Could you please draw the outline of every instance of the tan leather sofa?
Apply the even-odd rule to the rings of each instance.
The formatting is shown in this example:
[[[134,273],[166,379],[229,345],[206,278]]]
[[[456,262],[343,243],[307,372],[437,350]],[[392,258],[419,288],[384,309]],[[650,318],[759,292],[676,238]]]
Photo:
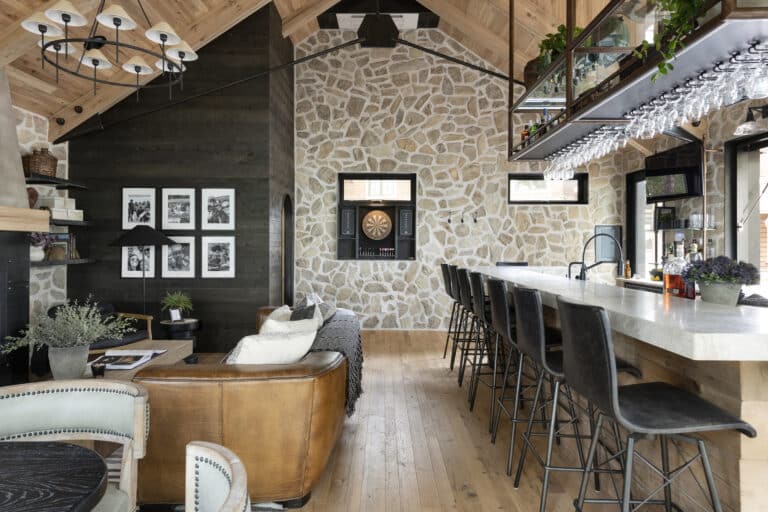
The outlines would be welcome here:
[[[326,465],[342,430],[345,412],[347,362],[338,352],[309,353],[301,362],[289,365],[234,365],[212,364],[152,366],[140,371],[134,379],[149,391],[150,425],[146,456],[139,464],[138,503],[175,504],[184,503],[185,445],[191,441],[208,441],[225,446],[234,452],[246,466],[249,494],[253,502],[283,501],[289,506],[301,506],[308,498]],[[206,360],[221,360],[222,356],[207,355]]]

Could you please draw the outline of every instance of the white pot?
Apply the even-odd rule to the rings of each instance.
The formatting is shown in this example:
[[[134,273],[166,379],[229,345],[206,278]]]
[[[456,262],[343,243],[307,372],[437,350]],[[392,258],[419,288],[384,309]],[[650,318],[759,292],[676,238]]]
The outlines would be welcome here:
[[[48,356],[52,374],[55,380],[60,380],[77,379],[82,378],[86,370],[89,347],[87,344],[82,346],[60,348],[48,347]]]
[[[46,255],[45,251],[43,247],[31,245],[30,248],[30,262],[39,262],[44,260]]]

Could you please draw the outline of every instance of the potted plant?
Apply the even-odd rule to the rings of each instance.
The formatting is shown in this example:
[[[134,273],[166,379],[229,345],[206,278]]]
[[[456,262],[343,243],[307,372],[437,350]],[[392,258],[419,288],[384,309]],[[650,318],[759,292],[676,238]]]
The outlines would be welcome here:
[[[524,79],[525,87],[529,90],[546,68],[564,52],[567,42],[567,27],[562,24],[557,27],[557,32],[546,34],[545,38],[539,43],[539,55],[527,63],[524,70]],[[574,27],[574,37],[579,35],[583,29],[579,27]]]
[[[169,310],[172,321],[182,320],[184,313],[193,312],[193,305],[190,296],[184,292],[180,291],[170,292],[169,290],[165,295],[161,301],[162,311]],[[175,310],[179,313],[174,313]]]
[[[20,336],[5,338],[8,342],[0,347],[0,352],[9,353],[25,346],[31,346],[37,349],[44,345],[48,346],[48,356],[54,380],[81,378],[87,366],[88,349],[92,343],[105,338],[122,338],[125,334],[133,331],[132,320],[120,317],[103,316],[96,302],[89,299],[84,302],[70,301],[58,308],[55,317],[44,316],[36,323],[21,331]]]
[[[759,283],[760,277],[759,271],[754,265],[744,262],[738,262],[725,256],[719,256],[713,259],[690,263],[682,270],[682,278],[687,283],[697,282],[700,286],[702,301],[733,306],[737,305],[742,285],[750,285]]]
[[[683,48],[683,41],[698,25],[698,18],[705,4],[705,0],[652,0],[658,12],[669,14],[654,35],[654,40],[652,44],[644,40],[642,44],[633,54],[640,59],[645,60],[648,56],[651,45],[661,55],[662,59],[652,77],[653,82],[661,75],[665,75],[675,67],[671,62],[675,57],[676,52]]]
[[[46,251],[52,242],[50,236],[44,233],[33,233],[29,235],[30,245],[30,261],[35,262],[39,262],[44,260],[46,256]]]

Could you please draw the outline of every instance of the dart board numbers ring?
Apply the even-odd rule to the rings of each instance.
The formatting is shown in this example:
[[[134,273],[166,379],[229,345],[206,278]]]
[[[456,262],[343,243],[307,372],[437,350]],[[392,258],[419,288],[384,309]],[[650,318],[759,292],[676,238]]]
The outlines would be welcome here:
[[[363,232],[369,239],[378,241],[386,238],[391,232],[393,227],[391,218],[386,212],[379,210],[372,210],[365,215],[362,221],[362,228]]]

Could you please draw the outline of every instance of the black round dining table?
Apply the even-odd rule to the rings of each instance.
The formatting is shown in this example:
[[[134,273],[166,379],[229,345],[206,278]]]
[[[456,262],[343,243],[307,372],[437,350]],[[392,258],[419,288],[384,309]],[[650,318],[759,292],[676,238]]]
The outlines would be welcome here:
[[[0,442],[0,512],[83,512],[92,510],[104,495],[107,487],[107,469],[105,461],[98,453],[80,446],[56,442]]]

